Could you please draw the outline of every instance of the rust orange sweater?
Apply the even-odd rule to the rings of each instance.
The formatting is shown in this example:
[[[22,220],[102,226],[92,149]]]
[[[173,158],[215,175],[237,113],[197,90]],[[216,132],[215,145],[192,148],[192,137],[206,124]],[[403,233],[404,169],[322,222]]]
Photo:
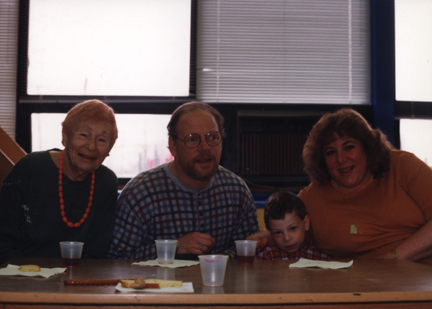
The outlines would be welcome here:
[[[383,253],[390,252],[432,218],[432,170],[422,161],[410,153],[392,149],[390,170],[384,174],[383,178],[375,179],[362,189],[353,192],[339,190],[331,183],[325,186],[319,186],[311,184],[300,192],[299,196],[304,202],[309,213],[317,247],[336,258],[372,258]]]

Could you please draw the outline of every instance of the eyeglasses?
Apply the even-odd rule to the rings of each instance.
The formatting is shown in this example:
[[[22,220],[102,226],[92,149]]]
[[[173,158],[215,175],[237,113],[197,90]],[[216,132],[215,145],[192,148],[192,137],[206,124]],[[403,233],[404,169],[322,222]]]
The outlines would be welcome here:
[[[192,149],[196,148],[200,145],[201,141],[201,137],[202,136],[197,133],[191,133],[187,135],[186,135],[182,141],[179,137],[178,139],[184,143],[187,148]],[[220,132],[210,132],[208,133],[203,135],[205,138],[205,140],[209,146],[213,146],[213,147],[218,145],[221,143],[222,139]]]

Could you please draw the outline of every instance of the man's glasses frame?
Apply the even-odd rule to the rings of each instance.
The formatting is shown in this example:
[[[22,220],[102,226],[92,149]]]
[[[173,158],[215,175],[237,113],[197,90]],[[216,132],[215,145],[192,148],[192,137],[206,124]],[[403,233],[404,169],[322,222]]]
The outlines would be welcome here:
[[[194,149],[198,147],[201,143],[202,139],[200,134],[196,133],[191,133],[187,135],[182,139],[178,138],[177,139],[183,142],[187,148],[192,149]],[[205,140],[208,145],[213,147],[217,146],[221,143],[222,139],[222,134],[218,131],[213,131],[207,133],[203,135]]]

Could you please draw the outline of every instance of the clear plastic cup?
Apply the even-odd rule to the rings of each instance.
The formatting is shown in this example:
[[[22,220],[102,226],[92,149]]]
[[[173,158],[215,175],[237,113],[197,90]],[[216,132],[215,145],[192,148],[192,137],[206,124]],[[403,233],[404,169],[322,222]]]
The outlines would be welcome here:
[[[257,241],[251,240],[236,240],[235,242],[237,254],[238,263],[244,265],[251,265],[254,263],[256,251]]]
[[[84,243],[82,242],[70,241],[61,241],[60,245],[62,260],[63,267],[71,268],[72,267],[78,267],[81,257]]]
[[[200,255],[199,258],[202,277],[203,283],[206,286],[222,286],[224,281],[228,256],[224,255]]]
[[[177,240],[169,240],[166,239],[162,240],[155,240],[157,252],[158,259],[158,263],[161,264],[173,264],[174,262],[175,255],[177,244]]]
[[[202,291],[203,294],[224,294],[225,292],[223,287],[221,286],[203,286]]]

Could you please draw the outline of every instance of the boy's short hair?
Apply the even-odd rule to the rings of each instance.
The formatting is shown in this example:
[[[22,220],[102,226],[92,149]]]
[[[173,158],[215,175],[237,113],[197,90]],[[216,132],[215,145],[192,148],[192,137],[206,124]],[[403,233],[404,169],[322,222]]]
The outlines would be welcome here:
[[[306,208],[302,200],[298,196],[293,193],[289,191],[278,191],[271,195],[266,202],[264,213],[264,218],[265,224],[267,229],[269,229],[269,219],[276,220],[283,219],[286,213],[294,213],[302,220],[304,220],[307,214]]]

